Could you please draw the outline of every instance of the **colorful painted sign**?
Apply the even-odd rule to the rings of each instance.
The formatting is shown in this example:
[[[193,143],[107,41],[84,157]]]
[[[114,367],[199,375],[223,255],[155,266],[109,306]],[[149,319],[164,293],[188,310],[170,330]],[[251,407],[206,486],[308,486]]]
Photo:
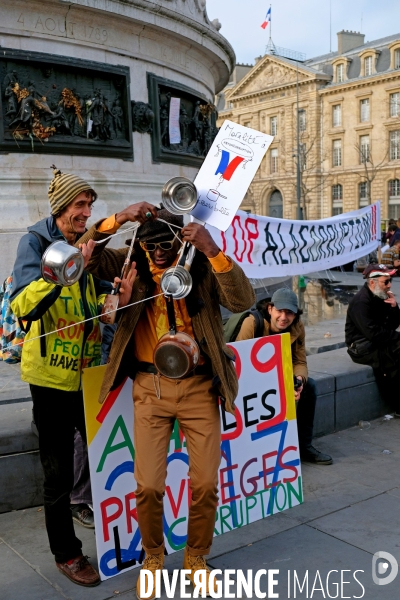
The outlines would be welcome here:
[[[303,501],[301,471],[299,456],[290,341],[290,334],[283,334],[230,344],[236,355],[236,367],[239,379],[239,390],[235,417],[221,410],[221,461],[219,473],[219,503],[215,528],[215,537],[299,504]],[[132,381],[128,380],[118,389],[111,393],[102,406],[97,401],[105,366],[85,369],[83,376],[85,406],[99,571],[103,580],[139,565],[144,559],[135,505],[134,461]],[[188,509],[190,502],[190,482],[188,478],[188,459],[185,440],[177,424],[171,436],[168,458],[168,472],[164,502],[164,530],[167,553],[183,549],[186,543]]]
[[[227,120],[223,124],[210,149],[194,182],[198,192],[198,201],[191,215],[201,222],[211,225],[222,231],[226,231],[231,223],[266,152],[274,137]]]
[[[315,221],[296,221],[249,214],[239,210],[234,217],[231,225],[225,233],[214,227],[207,227],[218,246],[241,266],[247,276],[251,278],[276,277],[287,275],[297,275],[310,273],[314,271],[328,269],[354,261],[375,251],[380,243],[380,201],[355,211]]]

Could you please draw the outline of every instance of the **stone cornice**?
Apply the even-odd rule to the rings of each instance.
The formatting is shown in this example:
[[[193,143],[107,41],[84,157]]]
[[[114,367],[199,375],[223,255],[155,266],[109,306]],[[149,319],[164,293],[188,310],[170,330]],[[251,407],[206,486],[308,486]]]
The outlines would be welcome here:
[[[227,69],[226,80],[221,82],[221,89],[227,85],[229,76],[232,72],[236,62],[236,55],[231,45],[215,28],[209,20],[205,10],[198,10],[204,17],[204,23],[172,8],[149,0],[94,0],[59,0],[60,4],[65,4],[70,7],[77,6],[93,11],[110,13],[116,16],[128,18],[155,29],[164,29],[173,34],[175,33],[176,25],[180,24],[197,33],[201,39],[201,43],[196,41],[188,30],[187,36],[182,36],[185,41],[189,41],[195,47],[199,45],[205,50],[215,54],[212,45],[217,46],[219,50],[216,54],[221,58],[221,52]],[[199,7],[199,0],[195,0]],[[165,18],[165,25],[161,22]],[[209,43],[204,43],[205,39]]]
[[[214,27],[210,22],[205,11],[199,11],[204,13],[206,23],[202,23],[198,20],[189,17],[181,12],[174,10],[172,6],[168,7],[150,0],[98,0],[94,3],[89,0],[60,0],[60,2],[70,5],[78,5],[92,9],[110,12],[114,14],[118,14],[119,10],[112,10],[112,6],[124,5],[130,7],[136,12],[138,8],[144,11],[158,16],[162,16],[170,20],[177,21],[194,29],[202,35],[206,36],[223,49],[226,54],[231,58],[232,69],[236,62],[236,55],[231,45]],[[131,13],[130,17],[135,19],[135,15]],[[155,25],[153,18],[151,25]]]
[[[319,90],[320,95],[342,94],[349,90],[370,86],[397,79],[399,80],[399,87],[400,85],[400,70],[396,70],[386,74],[382,73],[378,73],[371,77],[354,80],[350,80],[337,84],[333,84]]]
[[[271,62],[292,71],[294,76],[293,82],[289,82],[288,84],[281,84],[285,87],[292,85],[296,85],[296,69],[293,65],[289,64],[283,60],[279,60],[279,56],[271,55],[266,55],[260,60],[256,64],[230,91],[230,98],[232,98],[234,93],[239,90],[252,80],[257,78],[258,73],[262,70],[267,62]],[[299,66],[298,71],[299,75],[307,77],[307,79],[299,81],[299,85],[306,83],[320,81],[331,81],[331,76],[320,73],[314,73]],[[247,97],[247,94],[242,94],[241,96],[237,96],[237,100],[242,97]],[[282,86],[277,85],[274,89],[279,90]],[[250,94],[258,95],[258,91]],[[266,89],[270,91],[271,87]]]
[[[230,101],[240,101],[260,96],[264,96],[267,94],[272,94],[280,91],[285,90],[292,88],[296,88],[296,81],[282,84],[271,84],[272,87],[266,88],[238,96],[234,96],[232,92],[227,98]],[[299,88],[303,85],[312,84],[316,85],[319,80],[311,78],[310,79],[299,81]],[[268,102],[269,101],[268,96],[263,101]],[[314,91],[318,91],[317,87]],[[272,100],[276,100],[275,98]]]

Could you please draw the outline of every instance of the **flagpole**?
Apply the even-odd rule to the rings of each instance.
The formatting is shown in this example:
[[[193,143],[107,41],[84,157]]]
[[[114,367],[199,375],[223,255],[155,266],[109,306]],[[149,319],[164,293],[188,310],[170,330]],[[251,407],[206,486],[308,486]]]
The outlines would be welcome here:
[[[301,158],[300,135],[299,110],[299,82],[298,61],[296,61],[296,101],[297,123],[297,154],[296,177],[297,207],[297,220],[301,220],[303,219],[301,203]]]
[[[272,40],[272,4],[270,4],[270,35],[269,37],[271,43]]]

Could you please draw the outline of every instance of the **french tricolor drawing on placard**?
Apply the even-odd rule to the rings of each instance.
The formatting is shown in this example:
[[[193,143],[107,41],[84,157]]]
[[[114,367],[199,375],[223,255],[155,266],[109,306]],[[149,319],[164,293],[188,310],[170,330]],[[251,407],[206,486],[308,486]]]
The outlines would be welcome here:
[[[264,21],[261,26],[263,29],[267,29],[266,28],[271,21],[271,7],[270,7],[267,13]]]

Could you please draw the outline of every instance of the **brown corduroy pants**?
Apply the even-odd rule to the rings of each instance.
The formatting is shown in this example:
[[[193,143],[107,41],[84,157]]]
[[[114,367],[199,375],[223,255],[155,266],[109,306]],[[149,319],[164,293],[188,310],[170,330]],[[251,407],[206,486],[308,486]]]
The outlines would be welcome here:
[[[189,461],[189,473],[192,498],[189,510],[187,547],[191,555],[205,555],[209,553],[212,542],[218,498],[217,492],[221,434],[217,394],[211,385],[211,377],[204,375],[196,375],[182,380],[173,380],[146,373],[137,373],[133,389],[134,413],[135,476],[137,484],[136,501],[138,521],[144,549],[149,554],[164,553],[163,516],[163,501],[167,468],[167,453],[175,420],[176,418],[186,439]]]

